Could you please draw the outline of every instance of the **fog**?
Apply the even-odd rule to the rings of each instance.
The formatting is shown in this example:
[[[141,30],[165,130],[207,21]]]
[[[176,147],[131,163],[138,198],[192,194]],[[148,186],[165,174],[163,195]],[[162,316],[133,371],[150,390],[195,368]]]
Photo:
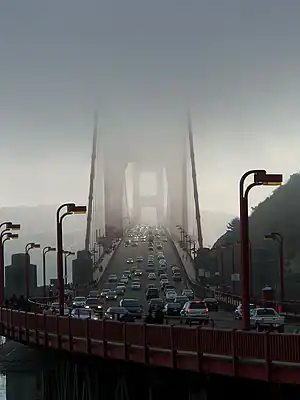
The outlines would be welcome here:
[[[144,160],[155,165],[162,156],[166,162],[177,160],[176,147],[188,130],[187,115],[190,110],[195,141],[196,163],[201,209],[230,216],[238,214],[238,181],[243,172],[251,168],[262,168],[284,174],[285,180],[298,169],[299,150],[300,52],[298,44],[300,32],[300,3],[296,0],[254,0],[250,2],[235,0],[196,1],[154,0],[150,2],[135,0],[96,1],[64,0],[42,3],[37,0],[3,1],[0,16],[0,43],[1,65],[0,115],[1,131],[0,164],[1,206],[21,206],[52,205],[71,200],[83,204],[87,202],[94,110],[99,113],[99,144],[103,157],[118,161],[122,157],[128,162]],[[255,205],[269,195],[273,188],[257,188],[250,195],[250,206]],[[141,180],[141,190],[155,194],[156,184],[150,170]],[[153,222],[156,218],[154,210],[143,208],[142,219]],[[193,224],[192,194],[189,190],[190,219]],[[128,172],[127,186],[130,193],[131,178]]]

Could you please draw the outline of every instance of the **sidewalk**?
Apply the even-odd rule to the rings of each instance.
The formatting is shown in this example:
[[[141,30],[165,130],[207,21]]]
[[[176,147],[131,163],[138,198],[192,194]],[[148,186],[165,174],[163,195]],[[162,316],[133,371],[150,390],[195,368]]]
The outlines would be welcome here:
[[[196,284],[196,274],[193,262],[186,252],[182,249],[178,243],[174,241],[175,242],[173,242],[176,248],[178,255],[181,260],[182,263],[191,282]]]
[[[100,266],[95,270],[93,274],[93,279],[98,282],[99,282],[103,274],[108,266],[110,261],[113,256],[118,250],[119,247],[122,242],[122,240],[121,239],[113,251],[108,254],[105,254],[101,262]],[[99,267],[102,266],[102,270],[101,272]]]

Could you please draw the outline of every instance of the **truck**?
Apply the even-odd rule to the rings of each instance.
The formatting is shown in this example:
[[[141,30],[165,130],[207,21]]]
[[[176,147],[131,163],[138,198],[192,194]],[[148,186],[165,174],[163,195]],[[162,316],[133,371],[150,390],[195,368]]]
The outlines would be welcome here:
[[[275,331],[280,333],[284,333],[284,324],[285,320],[284,316],[279,315],[273,308],[257,308],[250,311],[250,326],[258,331],[268,330]]]

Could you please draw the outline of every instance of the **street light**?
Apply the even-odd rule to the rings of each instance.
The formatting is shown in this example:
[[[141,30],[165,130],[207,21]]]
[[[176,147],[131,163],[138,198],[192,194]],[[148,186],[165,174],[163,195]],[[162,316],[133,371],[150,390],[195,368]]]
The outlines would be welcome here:
[[[250,329],[250,312],[249,308],[250,298],[250,259],[249,236],[248,197],[250,191],[254,186],[269,185],[277,186],[282,184],[283,178],[282,174],[269,174],[264,170],[248,170],[241,178],[239,184],[240,210],[240,235],[241,253],[242,275],[242,299],[243,321],[243,327],[246,331]],[[251,175],[254,175],[254,182],[248,186],[244,192],[245,179]]]
[[[67,215],[78,214],[86,214],[87,208],[86,206],[79,206],[74,203],[65,203],[58,207],[56,214],[57,239],[57,274],[59,290],[59,312],[62,317],[64,314],[64,287],[63,266],[63,241],[62,224],[63,220]],[[61,215],[59,214],[64,207],[67,210]]]
[[[280,308],[280,312],[282,312],[282,308],[285,296],[284,289],[284,255],[283,236],[278,232],[273,232],[265,236],[265,239],[271,239],[277,242],[279,246],[279,254],[280,282],[280,301],[281,303]]]
[[[65,272],[64,270],[65,274],[65,286],[67,286],[68,280],[68,273],[67,262],[67,258],[72,255],[75,255],[75,252],[67,251],[64,250],[63,253],[65,256]]]
[[[44,247],[42,252],[43,260],[43,296],[44,298],[48,297],[46,295],[46,255],[48,252],[52,252],[56,251],[56,248],[49,246],[45,246],[47,247]]]
[[[4,302],[4,278],[5,272],[4,251],[4,247],[3,245],[4,241],[3,239],[5,235],[7,236],[11,229],[12,230],[20,230],[20,224],[15,224],[7,221],[0,224],[0,229],[4,227],[0,235],[0,304],[1,306]],[[14,239],[17,237],[10,237],[10,239]]]
[[[26,274],[26,297],[28,301],[30,294],[30,273],[29,275],[30,260],[29,251],[33,249],[39,249],[41,245],[33,242],[29,242],[25,247],[25,258],[26,266],[25,264]]]

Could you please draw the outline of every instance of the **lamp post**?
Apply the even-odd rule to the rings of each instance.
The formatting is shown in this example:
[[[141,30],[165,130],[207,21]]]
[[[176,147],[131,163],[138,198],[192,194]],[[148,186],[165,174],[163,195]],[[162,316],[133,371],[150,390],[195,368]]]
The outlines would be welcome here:
[[[285,296],[284,289],[284,243],[283,236],[278,232],[273,232],[265,236],[265,239],[271,239],[277,242],[279,246],[279,264],[280,284],[280,303],[281,301],[280,308],[280,312],[282,312],[282,309]]]
[[[63,269],[63,239],[62,224],[63,220],[67,215],[78,214],[86,214],[87,208],[86,206],[77,205],[73,203],[65,203],[58,207],[56,214],[57,243],[57,275],[59,290],[59,313],[62,317],[64,314],[64,279],[63,274],[64,276]],[[60,214],[63,208],[66,208],[66,210],[61,216]]]
[[[240,233],[241,253],[242,275],[242,299],[243,321],[243,327],[246,331],[250,329],[250,312],[249,308],[250,298],[249,272],[250,268],[249,235],[248,199],[248,195],[250,191],[254,186],[265,185],[270,185],[277,186],[282,184],[283,178],[282,174],[269,174],[264,170],[248,170],[241,178],[239,184],[240,210]],[[252,183],[244,190],[244,185],[246,180],[250,175],[254,175],[254,182]]]
[[[4,277],[5,273],[4,250],[3,242],[4,244],[3,237],[6,235],[12,230],[20,230],[20,224],[15,224],[11,222],[4,222],[0,224],[0,230],[4,227],[0,235],[0,304],[1,306],[4,302]],[[10,239],[13,239],[17,237],[15,237],[10,237]]]
[[[30,273],[29,275],[30,260],[29,251],[33,249],[39,249],[41,245],[33,242],[29,242],[25,247],[25,262],[26,284],[26,298],[28,301],[30,294]]]
[[[46,292],[46,255],[48,252],[52,252],[56,251],[56,248],[49,246],[45,246],[47,247],[44,247],[42,252],[43,260],[42,258],[43,264],[43,295],[45,299],[47,297]]]
[[[65,286],[67,286],[68,282],[68,275],[67,260],[69,256],[74,255],[75,255],[75,252],[67,251],[64,250],[63,253],[65,257],[64,256],[65,260],[64,259],[65,263],[64,272],[65,282]]]

